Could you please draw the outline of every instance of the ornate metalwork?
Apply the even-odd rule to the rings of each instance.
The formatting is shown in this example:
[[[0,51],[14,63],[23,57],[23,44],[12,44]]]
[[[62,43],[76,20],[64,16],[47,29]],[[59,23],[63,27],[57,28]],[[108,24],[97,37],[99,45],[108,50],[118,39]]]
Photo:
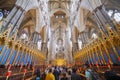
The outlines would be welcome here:
[[[9,57],[5,60],[8,61],[10,61],[14,53],[15,50],[16,52],[16,53],[13,60],[11,64],[16,64],[16,61],[18,57],[18,54],[20,54],[20,58],[17,63],[20,63],[22,59],[23,56],[26,58],[24,59],[26,63],[30,63],[29,62],[27,58],[27,55],[29,55],[31,59],[34,63],[38,65],[43,65],[40,63],[42,60],[43,64],[46,58],[44,54],[36,48],[30,43],[26,42],[22,42],[21,39],[17,39],[17,35],[18,31],[17,31],[11,36],[10,37],[11,28],[7,29],[4,33],[0,33],[0,46],[4,46],[3,47],[1,51],[1,54],[0,55],[3,54],[3,53],[6,47],[6,51],[3,57],[2,56],[1,64],[2,62],[4,59],[4,58],[7,54],[8,56]],[[7,52],[10,48],[11,50],[9,56],[7,53]]]
[[[112,30],[107,23],[106,25],[108,33],[107,35],[101,30],[100,30],[102,37],[99,37],[90,44],[89,44],[81,50],[77,52],[74,56],[76,62],[79,62],[84,63],[88,61],[89,61],[89,64],[100,65],[106,65],[106,64],[110,65],[114,64],[113,58],[117,58],[117,59],[116,63],[118,61],[119,63],[120,59],[120,54],[118,52],[119,49],[120,51],[120,24],[116,22],[115,22],[117,30],[117,31]],[[105,55],[107,55],[107,59],[109,60],[106,60]],[[110,56],[113,55],[115,56]],[[117,49],[118,48],[118,51]],[[109,67],[110,69],[110,66]]]

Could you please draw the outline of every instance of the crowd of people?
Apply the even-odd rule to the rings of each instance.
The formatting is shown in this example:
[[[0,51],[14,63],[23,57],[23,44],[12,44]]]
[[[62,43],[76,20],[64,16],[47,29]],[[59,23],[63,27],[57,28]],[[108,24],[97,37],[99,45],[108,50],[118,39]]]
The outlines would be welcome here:
[[[47,67],[44,71],[40,71],[40,69],[37,69],[36,74],[36,80],[120,80],[120,76],[117,76],[114,72],[110,71],[106,71],[104,74],[104,78],[100,76],[97,72],[97,71],[94,70],[90,68],[91,67],[87,64],[86,64],[80,68],[79,66],[79,68],[75,66],[73,67],[65,67],[55,66]]]
[[[92,65],[92,67],[88,64],[83,64],[85,65],[78,66],[76,65],[71,67],[65,66],[50,66],[46,67],[45,65],[39,67],[35,67],[34,69],[36,69],[35,72],[34,71],[36,77],[35,80],[120,80],[120,76],[115,72],[111,70],[105,70],[103,74],[102,72],[102,74],[98,72],[98,68],[97,70],[95,66],[95,69]],[[22,69],[33,70],[33,67],[32,65],[28,65],[24,66],[26,65],[20,66],[21,65],[17,66],[12,66],[13,69],[12,70],[19,68],[23,68],[22,67],[24,68]],[[7,65],[3,67],[7,68],[5,69],[9,69],[10,65]],[[119,72],[118,70],[117,72]],[[119,71],[119,68],[118,69]]]

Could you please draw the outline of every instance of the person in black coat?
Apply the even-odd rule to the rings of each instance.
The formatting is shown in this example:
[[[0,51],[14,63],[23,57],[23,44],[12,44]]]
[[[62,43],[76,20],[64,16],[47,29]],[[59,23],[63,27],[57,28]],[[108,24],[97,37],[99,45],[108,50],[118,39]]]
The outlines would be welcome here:
[[[82,80],[81,76],[78,74],[77,73],[77,68],[73,68],[72,71],[71,80]]]
[[[55,67],[55,69],[53,73],[55,77],[55,80],[59,80],[59,74],[60,74],[58,70],[57,71],[57,67]]]
[[[104,75],[106,79],[107,80],[120,80],[120,76],[118,76],[115,72],[111,71],[106,71]]]
[[[40,78],[41,73],[40,72],[40,68],[37,68],[35,74],[36,74],[36,78]]]

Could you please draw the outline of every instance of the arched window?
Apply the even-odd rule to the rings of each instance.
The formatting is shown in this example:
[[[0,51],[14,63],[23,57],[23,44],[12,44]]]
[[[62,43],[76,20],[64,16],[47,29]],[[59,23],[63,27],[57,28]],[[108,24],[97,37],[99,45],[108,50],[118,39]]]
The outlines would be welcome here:
[[[21,35],[21,39],[26,40],[28,40],[28,37],[26,33],[24,33]]]
[[[40,38],[37,43],[38,49],[38,50],[42,50],[41,49],[42,40]]]
[[[82,49],[82,43],[81,39],[78,39],[78,44],[79,50]]]
[[[97,39],[97,36],[94,32],[92,35],[92,39]]]
[[[115,13],[115,16],[114,17],[117,22],[120,22],[120,13]]]
[[[120,12],[119,12],[116,10],[112,11],[114,10],[109,10],[108,13],[109,16],[114,19],[118,22],[120,22]]]

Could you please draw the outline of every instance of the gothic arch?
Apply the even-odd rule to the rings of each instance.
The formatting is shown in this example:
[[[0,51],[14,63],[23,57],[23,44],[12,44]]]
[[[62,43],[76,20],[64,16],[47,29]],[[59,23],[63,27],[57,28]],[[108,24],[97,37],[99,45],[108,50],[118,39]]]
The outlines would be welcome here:
[[[60,9],[55,9],[51,11],[50,16],[51,16],[55,13],[59,11],[61,11],[65,13],[67,17],[68,15],[69,17],[69,12],[66,11],[66,10],[59,8]]]
[[[19,34],[21,34],[21,32],[25,29],[27,29],[28,33],[28,36],[31,37],[33,32],[35,31],[35,26],[36,28],[35,24],[36,26],[36,9],[29,9],[31,10],[27,11],[23,19],[19,28]]]

